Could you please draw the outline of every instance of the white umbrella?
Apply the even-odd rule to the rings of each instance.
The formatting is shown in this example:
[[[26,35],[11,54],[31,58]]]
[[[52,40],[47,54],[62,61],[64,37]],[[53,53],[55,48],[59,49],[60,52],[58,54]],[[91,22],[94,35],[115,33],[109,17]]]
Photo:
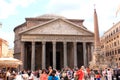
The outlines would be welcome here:
[[[1,68],[6,67],[12,67],[16,68],[20,65],[22,65],[22,61],[19,60],[14,58],[0,58],[0,67],[3,67]]]

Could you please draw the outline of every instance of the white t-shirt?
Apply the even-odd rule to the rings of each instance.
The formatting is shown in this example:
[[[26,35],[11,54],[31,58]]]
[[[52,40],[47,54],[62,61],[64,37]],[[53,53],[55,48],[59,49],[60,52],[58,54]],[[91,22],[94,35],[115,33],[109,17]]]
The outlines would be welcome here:
[[[7,77],[10,76],[10,72],[7,72],[6,75]]]
[[[25,80],[28,80],[28,74],[24,73],[26,74],[22,74],[22,78]]]
[[[28,79],[33,79],[34,78],[34,74],[33,76],[32,72]]]

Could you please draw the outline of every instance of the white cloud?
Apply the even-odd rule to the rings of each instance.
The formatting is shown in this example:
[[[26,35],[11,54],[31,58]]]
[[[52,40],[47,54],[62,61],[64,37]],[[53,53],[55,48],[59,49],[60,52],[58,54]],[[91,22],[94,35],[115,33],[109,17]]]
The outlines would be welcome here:
[[[118,8],[120,4],[120,0],[50,0],[50,1],[47,5],[47,7],[45,3],[46,9],[44,9],[45,11],[49,13],[58,14],[68,18],[82,19],[86,20],[84,22],[85,27],[86,27],[91,31],[93,32],[94,30],[93,22],[93,18],[94,4],[96,4],[96,6],[95,6],[97,11],[98,17],[99,29],[100,34],[104,34],[102,33],[107,30],[111,27],[112,27],[113,23],[115,23],[119,21],[120,21],[120,12],[119,12],[117,17],[114,17],[117,15],[115,15]],[[31,4],[36,1],[39,1],[37,0],[9,0],[9,2],[8,2],[5,0],[0,0],[0,19],[6,18],[11,15],[14,15],[18,13],[17,7],[27,7]],[[7,40],[11,43],[8,43],[13,46],[14,37],[14,33],[10,32],[12,33],[6,32],[2,32],[0,31],[0,37],[2,37],[2,38]],[[2,35],[1,34],[4,34],[4,36]]]
[[[37,0],[11,0],[11,3],[16,6],[19,6],[26,7],[30,4],[36,1]]]
[[[0,19],[5,19],[9,17],[10,15],[14,15],[18,13],[17,10],[18,12],[17,7],[20,7],[18,6],[25,8],[23,7],[27,7],[34,2],[38,0],[8,0],[10,1],[4,0],[0,0]],[[0,31],[0,38],[2,38],[8,41],[9,42],[9,46],[11,49],[14,45],[13,44],[14,38],[14,34],[11,30],[11,32],[5,32],[7,31],[4,32],[1,28]]]
[[[120,15],[116,20],[115,16],[117,9],[118,5],[120,4],[120,0],[50,0],[50,1],[47,7],[46,7],[49,13],[54,13],[62,15],[67,17],[68,18],[74,18],[81,19],[85,19],[84,25],[89,29],[89,30],[94,31],[93,28],[94,28],[93,23],[93,19],[94,3],[96,6],[95,5],[97,12],[98,16],[98,20],[99,26],[100,34],[104,34],[101,32],[103,32],[107,30],[111,27],[112,27],[113,22],[116,22],[114,23],[118,22],[118,18],[120,18]]]
[[[9,46],[9,48],[13,48],[14,44],[13,46],[14,37],[14,33],[12,32],[3,32],[2,28],[1,30],[0,28],[0,38],[1,38],[7,41]]]
[[[19,6],[23,7],[27,7],[27,6],[37,0],[11,0],[8,2],[5,0],[0,0],[0,17],[1,19],[6,18],[11,15],[13,15],[17,14],[17,7]]]

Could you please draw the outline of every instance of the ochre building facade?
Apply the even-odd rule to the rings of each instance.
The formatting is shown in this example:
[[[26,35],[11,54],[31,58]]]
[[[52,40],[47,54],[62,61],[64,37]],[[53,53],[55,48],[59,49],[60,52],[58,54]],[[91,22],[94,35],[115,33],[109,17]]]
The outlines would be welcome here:
[[[5,40],[1,38],[0,39],[0,57],[7,57],[8,53],[8,42]]]
[[[92,58],[93,46],[94,38],[94,34],[88,30],[87,29],[83,24],[84,20],[78,19],[67,19],[67,18],[55,15],[51,15],[48,14],[37,17],[31,18],[26,18],[24,23],[16,27],[15,26],[14,32],[15,32],[14,51],[14,57],[22,60],[23,62],[22,68],[23,67],[25,69],[29,69],[33,70],[38,69],[43,69],[49,67],[47,66],[51,66],[55,69],[60,69],[68,66],[71,68],[78,67],[83,66],[81,65],[88,66],[89,64],[89,60],[90,62]]]
[[[114,67],[113,68],[120,66],[120,22],[119,22],[115,24],[108,30],[107,30],[101,38],[101,49],[103,50],[101,50],[104,55],[105,59],[105,63],[110,67]]]

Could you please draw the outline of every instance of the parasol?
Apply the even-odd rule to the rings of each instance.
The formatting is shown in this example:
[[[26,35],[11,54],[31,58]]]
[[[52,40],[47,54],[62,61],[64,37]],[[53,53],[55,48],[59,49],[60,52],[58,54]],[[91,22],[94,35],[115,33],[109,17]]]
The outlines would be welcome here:
[[[7,67],[11,67],[16,68],[20,65],[22,65],[22,61],[19,60],[14,58],[0,58],[0,68]]]

